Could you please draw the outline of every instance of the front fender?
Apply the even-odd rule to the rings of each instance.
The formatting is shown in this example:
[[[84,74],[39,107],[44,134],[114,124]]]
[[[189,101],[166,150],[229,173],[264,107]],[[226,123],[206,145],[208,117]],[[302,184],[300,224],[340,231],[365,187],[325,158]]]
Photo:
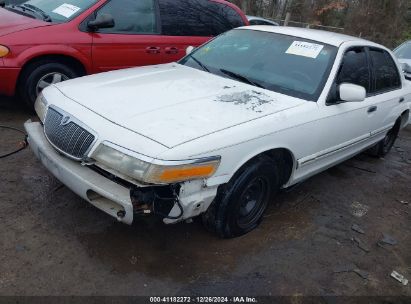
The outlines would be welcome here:
[[[65,45],[61,45],[48,44],[44,45],[41,45],[30,47],[20,52],[16,57],[12,57],[4,61],[6,66],[13,66],[22,67],[30,61],[36,58],[44,56],[53,55],[57,55],[70,57],[78,61],[83,65],[85,69],[88,74],[92,73],[91,54],[90,50],[90,46],[86,47],[86,46],[78,48],[79,49]]]

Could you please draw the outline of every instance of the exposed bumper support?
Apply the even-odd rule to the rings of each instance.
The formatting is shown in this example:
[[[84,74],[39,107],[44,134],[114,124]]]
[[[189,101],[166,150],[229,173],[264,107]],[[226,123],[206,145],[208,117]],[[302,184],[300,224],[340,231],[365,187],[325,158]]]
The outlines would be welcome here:
[[[211,187],[206,187],[204,180],[195,180],[197,181],[186,182],[182,184],[180,189],[179,200],[182,207],[184,211],[182,218],[178,219],[179,220],[163,219],[164,223],[169,224],[175,223],[179,221],[195,217],[206,211],[209,207],[217,195],[218,185]],[[180,211],[176,204],[171,211],[169,215],[174,216],[178,215]]]
[[[48,142],[44,135],[41,124],[29,121],[25,123],[25,128],[28,134],[28,140],[31,148],[35,154],[46,168],[58,179],[75,193],[99,209],[116,218],[121,222],[128,224],[132,224],[133,220],[133,206],[130,197],[130,190],[118,184],[111,181],[86,167],[81,166],[79,163],[62,156],[55,151]]]

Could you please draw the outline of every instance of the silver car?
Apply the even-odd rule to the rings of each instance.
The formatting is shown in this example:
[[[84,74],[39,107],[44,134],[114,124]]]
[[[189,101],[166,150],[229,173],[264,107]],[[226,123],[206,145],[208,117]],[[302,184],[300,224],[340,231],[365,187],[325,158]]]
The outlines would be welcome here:
[[[276,22],[266,19],[260,17],[252,16],[248,16],[248,15],[246,16],[249,21],[250,25],[267,25],[278,26],[280,25]]]
[[[405,42],[398,47],[394,50],[394,53],[398,60],[402,65],[403,70],[406,78],[407,80],[411,80],[411,40]]]

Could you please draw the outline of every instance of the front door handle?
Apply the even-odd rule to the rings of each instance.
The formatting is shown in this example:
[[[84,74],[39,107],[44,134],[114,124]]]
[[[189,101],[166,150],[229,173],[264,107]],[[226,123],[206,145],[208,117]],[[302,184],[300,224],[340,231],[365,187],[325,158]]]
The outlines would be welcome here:
[[[159,54],[161,49],[160,47],[147,47],[146,49],[146,53],[153,54]]]
[[[166,53],[169,54],[177,54],[179,53],[179,49],[175,47],[166,47],[165,50]]]
[[[405,100],[404,96],[403,98],[402,96],[399,100],[399,103],[403,103]]]
[[[373,106],[369,108],[367,112],[370,113],[376,112],[378,108],[377,106]]]

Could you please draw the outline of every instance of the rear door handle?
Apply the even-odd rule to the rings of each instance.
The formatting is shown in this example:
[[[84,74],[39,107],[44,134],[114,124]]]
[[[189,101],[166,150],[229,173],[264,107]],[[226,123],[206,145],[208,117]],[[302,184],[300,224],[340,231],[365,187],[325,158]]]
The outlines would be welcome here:
[[[406,98],[402,97],[399,99],[399,103],[401,103],[405,101],[405,99]]]
[[[373,106],[369,108],[367,112],[370,113],[376,112],[378,108],[377,106]]]
[[[159,54],[161,49],[160,47],[147,47],[146,49],[146,53],[153,54]]]
[[[175,47],[166,47],[165,50],[166,53],[169,54],[177,54],[179,53],[179,49]]]

